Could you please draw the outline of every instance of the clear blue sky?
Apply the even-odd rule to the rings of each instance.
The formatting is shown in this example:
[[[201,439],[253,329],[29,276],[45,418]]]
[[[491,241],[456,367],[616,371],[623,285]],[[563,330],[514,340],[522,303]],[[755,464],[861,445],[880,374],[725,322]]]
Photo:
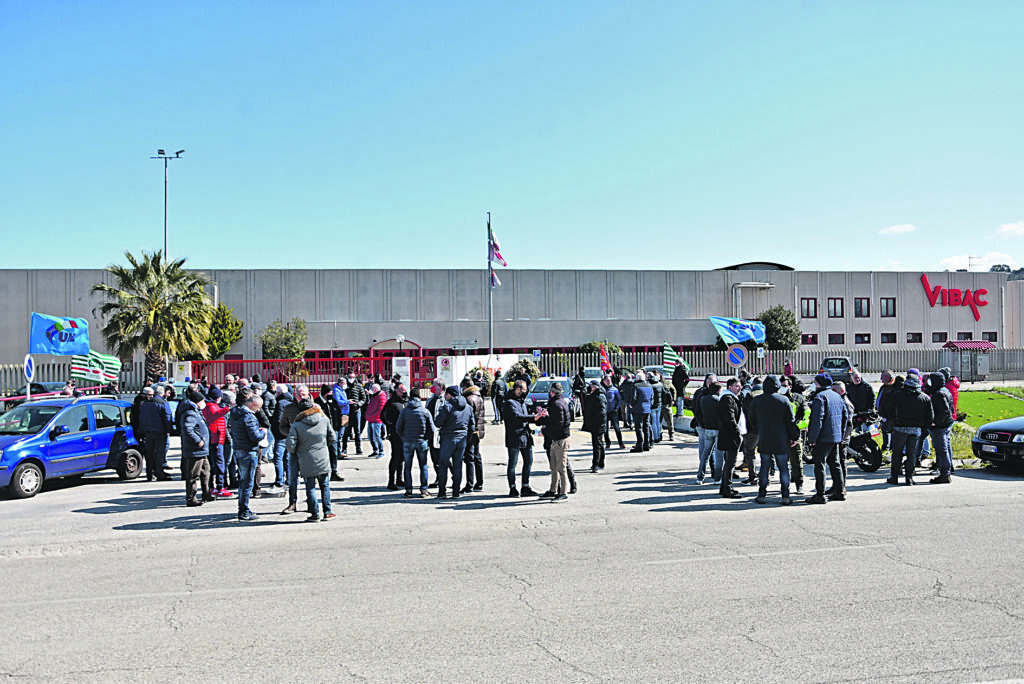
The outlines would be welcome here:
[[[1024,2],[863,1],[849,2],[354,2],[97,2],[0,0],[3,149],[0,164],[0,267],[101,267],[121,259],[121,252],[162,246],[163,163],[148,159],[158,148],[187,150],[170,168],[170,252],[197,268],[483,267],[487,210],[510,266],[520,268],[712,268],[739,261],[775,260],[804,269],[923,269],[998,262],[1024,265]]]

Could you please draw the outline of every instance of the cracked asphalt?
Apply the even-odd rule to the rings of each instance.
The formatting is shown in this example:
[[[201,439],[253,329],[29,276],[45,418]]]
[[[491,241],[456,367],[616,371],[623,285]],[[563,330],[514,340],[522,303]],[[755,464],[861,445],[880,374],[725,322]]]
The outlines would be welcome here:
[[[254,502],[258,523],[237,523],[234,500],[186,510],[182,483],[119,482],[110,472],[92,475],[77,483],[56,483],[34,499],[19,501],[0,494],[0,582],[5,590],[0,680],[25,681],[369,681],[373,682],[526,681],[848,681],[965,682],[1024,678],[1024,586],[1020,579],[1024,545],[1024,476],[990,471],[961,471],[952,486],[887,487],[884,472],[865,474],[850,463],[849,501],[781,507],[776,482],[764,507],[753,503],[754,488],[740,486],[743,500],[721,500],[712,485],[695,485],[696,441],[688,436],[640,455],[609,449],[605,472],[589,473],[589,437],[573,433],[570,455],[581,490],[564,503],[508,498],[500,427],[487,425],[485,491],[453,501],[407,499],[384,488],[387,461],[351,457],[342,463],[346,481],[333,491],[337,520],[310,525],[303,514],[277,515],[285,501],[267,497]],[[535,465],[534,490],[546,490],[548,470],[542,456]]]

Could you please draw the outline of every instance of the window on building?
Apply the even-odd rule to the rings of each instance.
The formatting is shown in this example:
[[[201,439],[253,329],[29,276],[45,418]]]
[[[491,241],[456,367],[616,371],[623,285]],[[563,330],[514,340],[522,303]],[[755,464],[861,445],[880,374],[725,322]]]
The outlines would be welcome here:
[[[896,316],[896,298],[892,297],[880,298],[880,317],[887,318]]]
[[[843,298],[828,298],[828,318],[841,318],[844,316],[843,305]]]
[[[932,343],[943,343],[947,342],[948,338],[948,333],[944,332],[932,332]]]
[[[865,318],[870,317],[870,298],[864,297],[854,298],[854,315],[858,318]]]
[[[828,336],[828,345],[841,345],[845,344],[845,334],[841,333],[830,333]]]
[[[880,340],[882,344],[895,344],[897,341],[897,333],[880,333]]]
[[[801,318],[817,318],[817,310],[816,306],[817,302],[816,298],[801,298],[801,303],[800,307],[801,313]]]
[[[855,344],[870,344],[871,340],[871,334],[855,334]]]
[[[969,341],[973,340],[973,332],[957,332],[957,341]]]
[[[923,343],[923,333],[917,332],[907,332],[907,343],[912,344]]]
[[[996,332],[982,332],[982,340],[994,343],[998,341],[998,336]]]
[[[818,334],[801,334],[801,345],[818,345]]]

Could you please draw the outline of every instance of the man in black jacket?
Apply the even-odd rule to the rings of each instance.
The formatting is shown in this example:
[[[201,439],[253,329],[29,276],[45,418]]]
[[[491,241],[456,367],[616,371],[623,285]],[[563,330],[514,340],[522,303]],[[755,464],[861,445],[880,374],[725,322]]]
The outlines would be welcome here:
[[[780,389],[779,379],[774,375],[768,375],[763,382],[761,395],[752,397],[747,413],[748,419],[748,430],[758,435],[757,447],[760,454],[759,487],[756,503],[765,504],[770,470],[773,462],[780,475],[782,505],[791,504],[790,491],[790,478],[787,463],[790,448],[795,445],[799,437],[799,433],[789,399],[785,396],[776,392]]]
[[[544,446],[548,456],[551,473],[551,483],[548,491],[538,495],[542,498],[550,498],[556,501],[563,501],[567,499],[566,491],[568,478],[566,453],[568,448],[570,429],[569,406],[563,397],[561,384],[555,381],[549,390],[549,401],[546,408],[537,413],[537,423],[543,424]]]
[[[718,449],[723,453],[724,464],[721,478],[720,495],[726,498],[742,498],[741,494],[732,486],[732,476],[741,442],[741,437],[739,429],[739,422],[741,414],[741,406],[738,396],[742,388],[740,381],[736,378],[731,378],[727,381],[725,390],[721,395],[717,404],[719,428],[717,438]]]
[[[506,397],[508,390],[507,384],[501,374],[500,367],[491,386],[491,400],[494,413],[494,419],[491,424],[502,424],[501,413],[501,407]]]
[[[875,410],[875,394],[871,385],[863,380],[862,375],[856,370],[851,371],[851,381],[846,387],[846,393],[854,407],[854,412],[857,413],[869,412]]]
[[[939,372],[928,374],[928,390],[933,411],[932,425],[930,427],[930,435],[936,454],[936,462],[939,472],[938,476],[930,480],[930,484],[951,484],[952,466],[952,456],[950,438],[950,432],[955,421],[953,413],[953,398],[951,393],[945,386],[945,376]]]
[[[342,447],[341,454],[347,454],[347,444],[351,435],[355,445],[355,455],[361,455],[361,439],[362,423],[364,415],[364,408],[367,402],[367,393],[356,377],[355,373],[351,373],[348,379],[347,396],[349,400],[349,420],[342,439]]]
[[[721,479],[721,473],[722,461],[717,448],[717,441],[719,428],[718,403],[722,387],[715,376],[709,375],[710,381],[706,377],[705,384],[699,397],[700,427],[701,432],[699,465],[697,477],[697,484],[704,484],[705,467],[710,467],[712,478],[716,483]]]
[[[899,483],[898,475],[901,459],[903,462],[905,485],[915,485],[913,478],[917,460],[918,444],[922,431],[931,427],[933,420],[933,411],[931,402],[927,395],[920,391],[920,381],[917,375],[908,374],[901,388],[893,393],[891,402],[892,434],[891,474],[887,481],[891,486]]]
[[[690,380],[687,370],[682,363],[678,363],[672,374],[671,382],[675,390],[676,400],[677,415],[682,416],[684,409],[685,388]]]
[[[583,402],[583,431],[591,433],[592,442],[592,473],[596,473],[605,468],[605,452],[604,439],[607,416],[607,397],[597,380],[592,380],[587,387]]]

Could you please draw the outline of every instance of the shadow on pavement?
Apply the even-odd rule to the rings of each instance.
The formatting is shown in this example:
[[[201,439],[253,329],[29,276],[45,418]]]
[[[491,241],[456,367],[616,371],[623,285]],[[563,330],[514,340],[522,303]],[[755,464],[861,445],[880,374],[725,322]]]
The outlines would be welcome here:
[[[164,489],[142,492],[132,492],[123,497],[98,502],[99,506],[88,508],[73,510],[72,513],[105,514],[122,513],[132,511],[164,509],[182,507],[185,499],[184,488],[173,490]]]

